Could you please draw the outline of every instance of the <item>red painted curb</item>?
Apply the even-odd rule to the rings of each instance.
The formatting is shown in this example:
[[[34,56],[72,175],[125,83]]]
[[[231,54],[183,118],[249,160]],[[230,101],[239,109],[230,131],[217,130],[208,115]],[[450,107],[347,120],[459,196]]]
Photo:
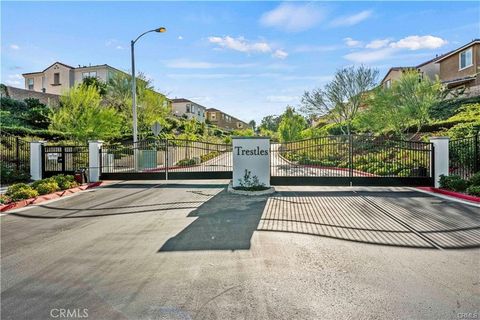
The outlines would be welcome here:
[[[50,200],[58,198],[72,194],[89,189],[97,187],[106,183],[100,182],[95,182],[84,185],[64,190],[55,192],[50,194],[40,196],[33,198],[22,200],[8,204],[0,205],[0,212],[4,212],[9,210],[21,208],[27,206],[31,204],[36,204]]]
[[[480,203],[480,197],[465,194],[444,189],[431,187],[418,187],[418,189],[431,192],[436,193],[442,194],[457,198],[464,200]]]

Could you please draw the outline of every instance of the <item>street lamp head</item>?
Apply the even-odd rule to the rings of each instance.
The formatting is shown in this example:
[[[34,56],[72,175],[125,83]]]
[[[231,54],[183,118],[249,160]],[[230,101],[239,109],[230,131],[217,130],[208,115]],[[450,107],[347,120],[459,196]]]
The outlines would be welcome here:
[[[162,27],[155,29],[156,32],[163,33],[167,31],[165,27]]]

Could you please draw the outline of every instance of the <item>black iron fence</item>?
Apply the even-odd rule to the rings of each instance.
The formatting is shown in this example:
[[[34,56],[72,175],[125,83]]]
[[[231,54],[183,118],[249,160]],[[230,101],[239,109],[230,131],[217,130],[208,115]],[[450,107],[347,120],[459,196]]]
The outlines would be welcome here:
[[[450,175],[458,175],[465,179],[469,179],[474,174],[480,170],[480,132],[478,132],[471,136],[459,139],[449,140],[449,171]]]
[[[156,140],[152,139],[139,141],[135,144],[131,142],[105,145],[101,149],[101,174],[103,179],[210,179],[231,178],[233,165],[231,144],[222,144],[181,139],[166,139]]]
[[[22,138],[4,133],[0,137],[0,158],[2,166],[4,166],[10,169],[25,173],[30,173],[30,142],[22,139]]]
[[[43,161],[42,168],[42,175],[44,178],[59,174],[73,174],[76,170],[89,167],[89,153],[87,145],[72,145],[48,146],[42,146]]]
[[[433,148],[430,143],[410,141],[395,140],[378,137],[355,135],[344,135],[340,136],[329,136],[271,145],[271,168],[272,184],[304,184],[308,181],[312,184],[357,185],[431,185],[433,181]]]

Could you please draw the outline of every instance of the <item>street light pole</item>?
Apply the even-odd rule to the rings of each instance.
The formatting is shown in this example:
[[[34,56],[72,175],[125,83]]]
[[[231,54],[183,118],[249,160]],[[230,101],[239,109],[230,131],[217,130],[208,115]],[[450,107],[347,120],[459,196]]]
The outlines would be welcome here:
[[[133,147],[136,148],[137,146],[138,137],[137,120],[136,96],[136,85],[135,66],[134,49],[135,41],[131,40],[131,60],[132,82],[132,105],[133,127]]]
[[[136,94],[136,83],[135,66],[134,47],[136,42],[144,35],[151,32],[157,32],[162,33],[166,32],[166,27],[161,27],[159,28],[150,30],[143,33],[139,35],[136,39],[131,41],[131,54],[132,88],[132,114],[133,122],[132,120],[133,132],[133,138],[134,158],[135,170],[138,171],[137,146],[138,138],[137,117]]]

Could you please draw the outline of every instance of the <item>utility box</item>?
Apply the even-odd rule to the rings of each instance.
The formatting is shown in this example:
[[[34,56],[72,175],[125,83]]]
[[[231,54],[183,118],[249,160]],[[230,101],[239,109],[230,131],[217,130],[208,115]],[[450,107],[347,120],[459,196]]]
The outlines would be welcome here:
[[[139,153],[139,170],[152,169],[157,168],[157,151],[155,150],[140,150]]]

